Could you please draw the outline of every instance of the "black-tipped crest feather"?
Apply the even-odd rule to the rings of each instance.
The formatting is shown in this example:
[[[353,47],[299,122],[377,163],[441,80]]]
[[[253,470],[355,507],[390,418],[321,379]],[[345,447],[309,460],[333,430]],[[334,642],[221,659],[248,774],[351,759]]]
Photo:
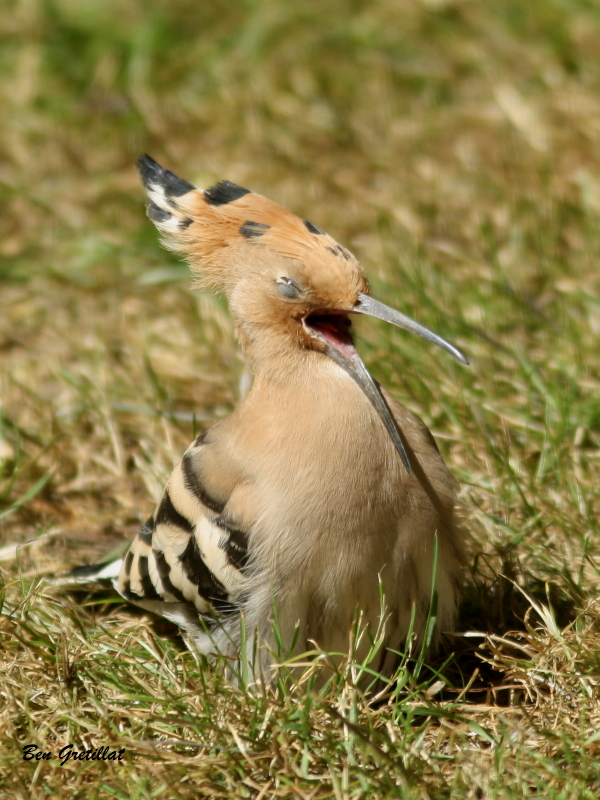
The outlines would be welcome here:
[[[143,184],[148,191],[152,191],[157,186],[163,189],[166,196],[179,197],[187,193],[196,189],[194,185],[180,178],[173,172],[162,167],[148,155],[142,155],[138,160],[137,164]]]
[[[168,212],[160,208],[156,205],[151,202],[146,206],[147,216],[155,223],[163,223],[171,219],[172,219],[172,215]]]
[[[217,206],[224,205],[239,199],[245,195],[250,193],[250,190],[246,189],[227,180],[222,180],[210,188],[205,190],[204,195],[205,199],[208,204]]]

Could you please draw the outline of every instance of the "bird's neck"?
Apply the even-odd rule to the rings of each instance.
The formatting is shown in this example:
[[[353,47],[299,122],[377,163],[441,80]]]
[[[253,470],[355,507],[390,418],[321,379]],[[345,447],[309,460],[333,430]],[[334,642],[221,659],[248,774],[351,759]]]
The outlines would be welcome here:
[[[347,373],[327,355],[316,351],[306,350],[292,358],[256,364],[254,382],[245,400],[237,409],[235,415],[240,423],[243,417],[246,425],[267,425],[271,431],[283,440],[287,438],[305,438],[311,430],[317,440],[324,436],[329,440],[346,438],[351,430],[360,437],[362,429],[373,428],[385,438],[385,431],[366,396]]]
[[[282,393],[301,391],[303,387],[310,387],[322,381],[335,381],[336,377],[345,374],[326,354],[308,349],[270,346],[270,348],[261,347],[259,352],[257,347],[246,353],[252,365],[255,378],[252,389],[253,394],[276,392]]]
[[[256,350],[251,353],[255,378],[249,393],[233,414],[227,427],[238,437],[252,439],[248,446],[255,447],[252,431],[262,430],[261,448],[265,446],[267,439],[273,442],[276,450],[282,447],[282,442],[294,443],[294,459],[304,452],[308,462],[315,456],[312,450],[322,448],[324,443],[342,458],[349,458],[358,441],[364,446],[368,443],[384,458],[396,464],[397,454],[382,423],[367,397],[347,372],[326,354],[311,349],[279,350],[273,347],[269,352],[264,346],[258,358]],[[272,457],[277,461],[277,452]]]

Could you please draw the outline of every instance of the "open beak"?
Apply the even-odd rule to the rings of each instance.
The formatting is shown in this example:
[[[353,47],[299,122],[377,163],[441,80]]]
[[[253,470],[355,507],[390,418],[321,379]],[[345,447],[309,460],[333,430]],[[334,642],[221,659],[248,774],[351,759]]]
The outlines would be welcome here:
[[[352,338],[343,323],[350,324],[344,314],[316,315],[308,318],[304,321],[326,346],[325,353],[344,369],[360,387],[377,412],[387,431],[409,474],[412,474],[412,468],[396,422],[389,408],[379,385],[371,376],[355,348]],[[360,313],[378,318],[415,333],[445,349],[463,363],[468,365],[468,360],[460,351],[441,336],[407,316],[360,292],[356,305],[347,313]]]

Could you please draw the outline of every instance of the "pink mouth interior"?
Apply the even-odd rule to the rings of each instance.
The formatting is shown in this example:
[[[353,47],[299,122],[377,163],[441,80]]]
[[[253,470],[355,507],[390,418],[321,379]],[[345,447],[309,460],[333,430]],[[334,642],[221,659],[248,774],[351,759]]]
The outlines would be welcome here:
[[[346,314],[322,314],[320,315],[312,315],[306,318],[306,325],[316,331],[333,347],[347,356],[351,356],[355,351],[353,340],[350,333],[351,321]]]

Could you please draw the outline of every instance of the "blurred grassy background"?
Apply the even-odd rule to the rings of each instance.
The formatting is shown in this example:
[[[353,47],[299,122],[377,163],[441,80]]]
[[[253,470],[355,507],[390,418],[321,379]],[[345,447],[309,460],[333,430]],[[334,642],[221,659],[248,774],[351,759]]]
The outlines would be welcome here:
[[[366,268],[376,297],[418,318],[461,346],[473,362],[468,371],[417,340],[373,322],[362,325],[362,350],[375,375],[433,428],[452,473],[460,480],[471,555],[461,626],[499,635],[530,621],[527,659],[489,639],[481,652],[498,670],[463,652],[449,678],[460,692],[479,665],[464,713],[489,722],[506,751],[477,748],[455,721],[456,741],[431,718],[393,745],[419,775],[415,790],[364,782],[370,769],[349,761],[338,784],[333,744],[328,767],[314,766],[318,787],[292,770],[298,796],[328,796],[501,797],[596,797],[598,774],[598,563],[600,423],[600,228],[600,4],[594,0],[369,0],[190,2],[183,0],[4,0],[0,13],[0,567],[22,617],[5,618],[6,676],[2,691],[14,704],[0,720],[11,775],[22,737],[50,724],[46,705],[32,718],[28,698],[44,684],[49,697],[57,690],[59,636],[71,637],[85,613],[74,608],[43,622],[44,597],[28,590],[35,577],[100,557],[132,536],[194,432],[229,412],[238,400],[243,369],[223,300],[189,292],[187,268],[158,246],[133,164],[143,151],[202,187],[224,178],[259,191],[312,220],[354,251]],[[22,763],[9,796],[30,796],[32,775],[41,797],[70,780],[71,797],[96,785],[99,765],[83,774],[54,766]],[[194,770],[189,790],[253,796],[261,790],[230,781],[240,763],[223,767],[223,788],[214,788],[214,763],[196,757],[181,768]],[[144,796],[165,784],[165,764],[156,760],[151,787],[144,789],[136,761],[113,796]],[[258,782],[278,791],[289,761],[283,761]],[[452,742],[431,774],[423,767],[446,734]],[[120,630],[131,631],[131,613],[118,606],[109,620]],[[99,709],[94,736],[124,734],[104,721]],[[86,638],[77,658],[101,658]],[[64,735],[81,736],[86,712]],[[19,551],[19,582],[13,545],[34,540]],[[364,709],[361,725],[380,724]],[[539,604],[535,611],[514,582]],[[26,715],[15,729],[15,707]]]

